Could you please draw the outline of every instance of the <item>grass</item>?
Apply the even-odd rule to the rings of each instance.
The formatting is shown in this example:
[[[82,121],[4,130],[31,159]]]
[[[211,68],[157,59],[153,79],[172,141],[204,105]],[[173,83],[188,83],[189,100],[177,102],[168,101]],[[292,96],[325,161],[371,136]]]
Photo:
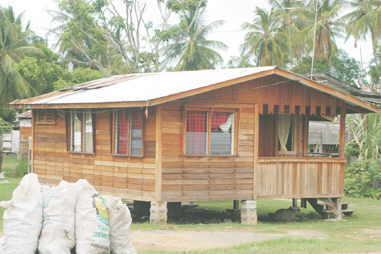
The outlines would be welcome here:
[[[4,161],[3,168],[3,172],[4,170],[6,177],[7,175],[7,181],[10,183],[0,184],[0,201],[9,200],[11,197],[13,191],[16,187],[20,179],[20,178],[16,177],[16,173],[15,173],[19,164],[15,156],[6,156]],[[2,231],[3,219],[3,215],[4,209],[0,208],[0,234]]]
[[[355,209],[355,215],[352,217],[348,217],[341,221],[308,220],[303,222],[281,223],[260,222],[257,226],[248,226],[235,223],[228,223],[201,225],[161,225],[137,224],[133,225],[133,229],[146,230],[159,229],[168,230],[193,230],[197,231],[206,230],[244,230],[259,233],[286,233],[293,230],[301,230],[316,231],[330,236],[325,239],[316,239],[308,240],[292,237],[240,245],[233,248],[186,252],[190,254],[228,254],[259,253],[263,254],[308,253],[314,254],[325,253],[363,253],[381,251],[381,234],[373,235],[363,232],[364,229],[370,229],[381,230],[381,203],[379,200],[347,198],[343,201],[350,203],[350,209]],[[259,200],[257,203],[259,218],[280,208],[286,208],[290,206],[290,200]],[[232,206],[231,202],[200,202],[199,205],[211,209],[221,210]],[[179,254],[185,252],[158,251],[142,251],[138,253],[147,254]],[[306,214],[313,211],[309,209],[303,209]]]
[[[375,235],[370,234],[363,231],[365,229],[381,230],[381,202],[378,200],[347,198],[343,201],[350,203],[350,209],[355,210],[355,215],[342,221],[309,220],[302,222],[283,223],[267,222],[260,221],[258,225],[254,226],[242,225],[238,223],[200,224],[194,224],[178,225],[174,224],[162,225],[153,225],[146,223],[136,223],[132,225],[132,230],[163,230],[222,231],[232,231],[236,230],[260,233],[286,233],[293,230],[305,230],[316,231],[330,236],[325,239],[319,239],[307,240],[294,237],[290,237],[256,243],[243,244],[232,248],[220,249],[212,249],[203,251],[181,252],[140,250],[139,253],[144,254],[178,254],[182,253],[195,254],[238,254],[257,253],[264,254],[309,253],[313,254],[326,253],[363,253],[381,251],[381,234]],[[259,218],[263,217],[269,213],[281,208],[286,208],[290,206],[290,200],[259,200],[257,203]],[[10,183],[6,184],[0,184],[0,200],[9,200],[12,192],[20,179],[16,177],[8,177]],[[222,210],[232,207],[232,202],[198,202],[199,206],[213,210]],[[7,176],[13,176],[19,163],[14,157],[6,157],[4,168]],[[2,215],[3,211],[0,207],[0,233],[2,225]],[[309,208],[302,211],[308,213],[313,211]]]

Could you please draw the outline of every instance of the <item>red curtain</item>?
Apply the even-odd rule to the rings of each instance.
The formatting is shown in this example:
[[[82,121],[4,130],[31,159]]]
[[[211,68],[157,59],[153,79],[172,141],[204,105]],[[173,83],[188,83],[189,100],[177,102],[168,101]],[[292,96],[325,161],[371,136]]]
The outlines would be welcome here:
[[[212,117],[212,132],[218,132],[220,131],[219,126],[225,123],[227,123],[226,122],[231,114],[232,113],[224,112],[213,112]]]
[[[206,143],[207,145],[207,112],[193,111],[188,111],[187,114],[187,139],[186,141],[187,153],[197,155],[206,154],[207,150]]]
[[[142,129],[142,116],[141,112],[137,112],[137,111],[132,113],[132,129]]]
[[[188,112],[187,113],[187,132],[206,132],[207,130],[207,114],[206,112],[190,111]]]
[[[121,111],[119,112],[118,113],[118,154],[127,154],[128,152],[128,144],[129,128],[129,124],[126,111]]]

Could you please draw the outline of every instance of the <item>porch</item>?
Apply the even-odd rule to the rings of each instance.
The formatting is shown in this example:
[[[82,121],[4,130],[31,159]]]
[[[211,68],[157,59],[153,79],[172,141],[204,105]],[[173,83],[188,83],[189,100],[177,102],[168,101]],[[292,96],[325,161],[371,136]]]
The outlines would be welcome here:
[[[258,153],[254,164],[255,180],[255,191],[254,196],[258,199],[289,198],[325,198],[342,197],[344,190],[344,170],[346,161],[344,157],[345,137],[345,114],[341,113],[336,120],[339,126],[337,133],[331,136],[332,142],[334,149],[330,151],[316,151],[314,139],[310,126],[312,120],[316,123],[323,122],[327,123],[327,117],[318,115],[280,114],[263,114],[258,117]],[[334,116],[329,119],[334,121]]]

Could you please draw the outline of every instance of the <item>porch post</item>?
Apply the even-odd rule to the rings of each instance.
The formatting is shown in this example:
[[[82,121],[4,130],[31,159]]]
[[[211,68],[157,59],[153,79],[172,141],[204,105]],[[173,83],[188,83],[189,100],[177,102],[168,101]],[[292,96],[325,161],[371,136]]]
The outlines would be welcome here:
[[[150,223],[153,224],[166,224],[167,222],[167,211],[168,213],[167,206],[167,202],[161,201],[151,201],[150,212]]]
[[[345,112],[341,112],[340,119],[340,125],[339,142],[339,158],[344,159],[345,155],[344,153],[345,149],[345,133],[346,117]]]
[[[245,200],[241,201],[241,224],[253,225],[257,224],[257,218],[256,201],[254,200]]]

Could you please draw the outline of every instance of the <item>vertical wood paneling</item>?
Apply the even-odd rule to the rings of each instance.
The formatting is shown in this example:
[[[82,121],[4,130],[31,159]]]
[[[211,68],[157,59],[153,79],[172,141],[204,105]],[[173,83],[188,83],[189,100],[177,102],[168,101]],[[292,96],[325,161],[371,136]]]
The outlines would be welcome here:
[[[262,158],[257,164],[257,194],[258,198],[291,197],[323,197],[328,196],[332,197],[341,196],[343,193],[343,175],[344,161],[335,160],[330,161],[326,159],[321,161],[317,160],[301,160],[290,161],[279,159],[272,159],[271,162],[267,162]]]

